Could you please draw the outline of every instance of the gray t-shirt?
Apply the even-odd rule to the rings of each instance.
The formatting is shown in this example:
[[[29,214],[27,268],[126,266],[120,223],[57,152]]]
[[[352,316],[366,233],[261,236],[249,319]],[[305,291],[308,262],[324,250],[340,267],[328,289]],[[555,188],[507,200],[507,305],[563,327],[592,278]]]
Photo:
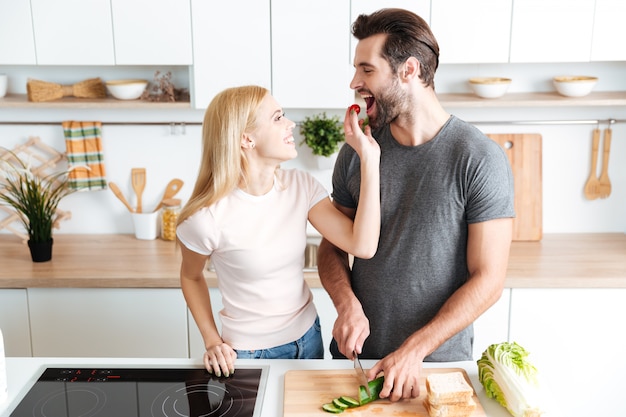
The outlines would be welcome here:
[[[370,334],[363,347],[362,358],[379,359],[396,350],[410,335],[430,321],[450,296],[467,281],[468,275],[466,254],[468,224],[515,216],[514,203],[513,176],[509,162],[503,149],[473,126],[452,116],[432,140],[417,146],[402,146],[392,136],[388,125],[373,134],[381,146],[381,234],[377,254],[369,260],[355,258],[351,280],[353,290],[360,301],[370,322]],[[344,146],[339,154],[333,175],[333,198],[339,205],[354,209],[358,204],[360,185],[360,162],[358,156],[350,146]],[[471,325],[451,338],[424,360],[430,361],[472,360],[473,327]],[[330,347],[334,357],[342,357],[333,339]]]

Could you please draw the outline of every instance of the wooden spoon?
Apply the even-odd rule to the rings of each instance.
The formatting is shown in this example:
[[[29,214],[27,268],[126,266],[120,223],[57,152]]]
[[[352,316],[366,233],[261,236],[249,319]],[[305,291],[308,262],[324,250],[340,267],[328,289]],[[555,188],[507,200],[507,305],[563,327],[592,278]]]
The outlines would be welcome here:
[[[599,198],[599,190],[600,184],[596,174],[597,170],[597,163],[598,151],[600,136],[600,129],[596,128],[593,132],[592,145],[592,151],[591,170],[588,178],[584,188],[584,194],[588,200],[593,200]]]
[[[163,196],[161,200],[158,204],[154,210],[155,211],[159,210],[162,206],[164,201],[173,197],[177,194],[182,187],[184,183],[181,179],[172,179],[167,185]]]
[[[132,168],[131,172],[131,176],[132,186],[135,192],[137,200],[136,213],[143,213],[142,206],[142,195],[145,188],[146,178],[146,172],[145,168]]]
[[[111,182],[109,182],[109,186],[110,188],[118,199],[124,204],[131,213],[135,211],[126,199],[123,194],[119,188],[115,183]]]
[[[599,196],[602,198],[607,198],[611,193],[611,183],[608,174],[608,170],[610,150],[611,143],[612,131],[609,127],[604,131],[603,148],[603,165],[601,170],[601,174],[599,180]]]

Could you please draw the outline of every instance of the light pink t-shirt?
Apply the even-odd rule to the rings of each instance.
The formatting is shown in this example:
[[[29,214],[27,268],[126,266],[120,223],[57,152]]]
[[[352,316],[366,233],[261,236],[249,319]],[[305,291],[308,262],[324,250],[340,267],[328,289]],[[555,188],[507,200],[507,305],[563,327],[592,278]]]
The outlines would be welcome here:
[[[263,196],[253,196],[238,189],[210,207],[204,208],[195,213],[178,226],[177,235],[182,244],[192,251],[205,255],[210,255],[218,278],[218,286],[222,296],[224,308],[220,313],[223,340],[235,349],[255,350],[273,347],[297,340],[312,326],[317,314],[310,289],[304,280],[303,272],[308,212],[315,204],[328,197],[328,193],[322,185],[308,173],[297,170],[278,170],[272,190]]]

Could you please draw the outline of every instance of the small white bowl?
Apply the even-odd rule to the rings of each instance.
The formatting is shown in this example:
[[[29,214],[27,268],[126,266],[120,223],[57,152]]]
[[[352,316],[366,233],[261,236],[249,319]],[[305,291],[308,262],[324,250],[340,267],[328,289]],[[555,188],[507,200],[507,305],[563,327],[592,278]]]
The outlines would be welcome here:
[[[580,97],[588,95],[592,90],[598,80],[598,77],[586,76],[558,76],[553,78],[553,83],[558,93],[564,96],[573,97]]]
[[[508,78],[494,77],[478,77],[474,78],[470,78],[469,82],[475,94],[480,97],[485,98],[498,98],[502,96],[507,92],[512,80]]]
[[[139,79],[124,79],[122,80],[115,80],[107,81],[106,84],[108,90],[113,97],[120,100],[131,100],[138,99],[142,94],[148,84],[148,81]]]

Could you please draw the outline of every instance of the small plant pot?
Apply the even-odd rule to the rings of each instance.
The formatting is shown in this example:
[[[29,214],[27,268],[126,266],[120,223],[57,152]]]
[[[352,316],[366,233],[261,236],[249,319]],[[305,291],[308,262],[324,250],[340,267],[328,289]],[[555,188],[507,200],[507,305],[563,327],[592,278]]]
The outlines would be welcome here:
[[[34,242],[31,240],[28,241],[28,245],[30,250],[32,262],[45,262],[50,261],[52,257],[52,253],[53,239],[45,242]]]

